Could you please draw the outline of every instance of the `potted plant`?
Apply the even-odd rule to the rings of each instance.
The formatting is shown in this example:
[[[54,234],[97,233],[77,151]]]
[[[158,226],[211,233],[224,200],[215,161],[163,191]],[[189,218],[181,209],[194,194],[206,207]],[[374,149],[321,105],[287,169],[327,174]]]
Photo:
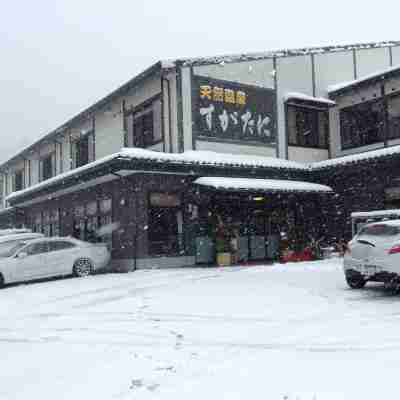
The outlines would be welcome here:
[[[220,237],[217,237],[216,241],[217,263],[218,266],[227,266],[231,265],[231,257],[230,246],[230,242],[228,238],[224,236]]]

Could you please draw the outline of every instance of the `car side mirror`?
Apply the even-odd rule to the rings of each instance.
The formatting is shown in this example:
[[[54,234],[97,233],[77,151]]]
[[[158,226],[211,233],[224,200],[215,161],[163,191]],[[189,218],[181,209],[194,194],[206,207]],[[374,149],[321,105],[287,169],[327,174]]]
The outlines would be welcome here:
[[[28,256],[29,255],[25,252],[21,252],[17,254],[17,258],[24,258]]]

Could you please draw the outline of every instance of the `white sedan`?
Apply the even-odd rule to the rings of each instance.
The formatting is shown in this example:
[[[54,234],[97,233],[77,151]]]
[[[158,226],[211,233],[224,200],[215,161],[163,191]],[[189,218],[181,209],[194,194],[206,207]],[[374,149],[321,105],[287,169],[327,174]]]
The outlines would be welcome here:
[[[23,240],[19,241],[12,247],[4,251],[0,251],[0,285],[11,283],[59,276],[74,275],[80,277],[86,276],[97,270],[105,268],[108,264],[110,260],[110,254],[105,244],[94,244],[85,242],[69,237],[61,237],[57,238],[43,238],[25,241]]]

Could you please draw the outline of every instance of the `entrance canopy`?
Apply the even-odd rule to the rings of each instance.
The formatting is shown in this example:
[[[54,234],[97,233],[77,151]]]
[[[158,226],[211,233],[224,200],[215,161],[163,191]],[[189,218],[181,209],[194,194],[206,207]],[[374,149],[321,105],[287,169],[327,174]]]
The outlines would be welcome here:
[[[200,177],[193,182],[198,185],[209,187],[219,190],[269,192],[300,192],[304,193],[306,192],[333,193],[333,191],[330,187],[323,185],[301,181],[286,180],[264,179],[238,178],[220,177]]]

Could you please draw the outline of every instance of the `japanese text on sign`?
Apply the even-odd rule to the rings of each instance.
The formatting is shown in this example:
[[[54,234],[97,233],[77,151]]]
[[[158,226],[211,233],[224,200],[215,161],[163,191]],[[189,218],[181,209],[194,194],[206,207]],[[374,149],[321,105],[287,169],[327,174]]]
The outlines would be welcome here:
[[[196,90],[194,102],[193,116],[198,137],[204,136],[222,140],[227,139],[262,142],[271,144],[275,143],[274,123],[273,114],[275,97],[273,89],[251,87],[236,83],[201,77],[194,77]]]

